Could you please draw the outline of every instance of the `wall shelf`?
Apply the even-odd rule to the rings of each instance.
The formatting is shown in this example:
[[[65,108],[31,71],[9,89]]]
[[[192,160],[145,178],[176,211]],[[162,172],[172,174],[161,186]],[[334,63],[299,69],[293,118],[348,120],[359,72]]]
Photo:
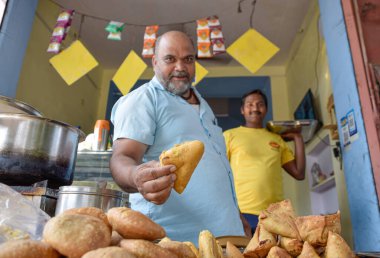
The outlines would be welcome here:
[[[331,137],[329,130],[321,129],[317,133],[312,139],[311,141],[306,144],[306,168],[309,185],[312,214],[327,214],[336,212],[339,208],[338,200],[333,163],[333,157],[332,146],[335,146],[335,141]],[[322,177],[327,178],[322,181],[318,179]]]
[[[323,192],[335,186],[335,176],[330,176],[330,177],[324,180],[311,188],[312,191],[317,192]]]

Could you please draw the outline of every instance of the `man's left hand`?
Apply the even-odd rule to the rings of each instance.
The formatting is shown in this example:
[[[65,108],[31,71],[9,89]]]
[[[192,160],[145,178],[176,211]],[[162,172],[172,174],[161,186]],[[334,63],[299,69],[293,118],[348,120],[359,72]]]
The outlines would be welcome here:
[[[281,134],[281,137],[286,141],[293,141],[297,138],[302,138],[302,135],[299,133],[290,132],[288,133]]]

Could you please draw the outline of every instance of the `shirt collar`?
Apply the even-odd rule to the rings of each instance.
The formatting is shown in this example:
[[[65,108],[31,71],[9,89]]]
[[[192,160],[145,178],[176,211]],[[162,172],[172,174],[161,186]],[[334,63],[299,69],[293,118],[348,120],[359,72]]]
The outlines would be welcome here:
[[[166,91],[165,87],[161,84],[157,77],[158,76],[154,76],[151,81],[154,88],[155,88]]]

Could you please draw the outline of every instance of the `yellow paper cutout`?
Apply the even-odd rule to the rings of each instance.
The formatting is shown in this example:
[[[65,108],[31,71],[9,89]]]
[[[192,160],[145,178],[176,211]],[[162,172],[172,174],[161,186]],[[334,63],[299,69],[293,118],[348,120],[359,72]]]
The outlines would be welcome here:
[[[197,86],[195,85],[197,84],[207,75],[209,71],[202,66],[202,65],[197,62],[195,62],[195,80],[192,84],[193,86]]]
[[[112,80],[116,85],[123,95],[126,95],[134,85],[139,78],[147,67],[146,63],[132,50],[130,52],[114,76]]]
[[[279,51],[279,48],[255,30],[250,28],[239,38],[232,44],[226,49],[227,53],[237,60],[241,64],[246,68],[252,73],[254,73],[258,70],[271,58]]]
[[[71,85],[90,71],[98,65],[98,63],[96,60],[86,48],[78,39],[67,48],[60,53],[51,58],[49,61],[63,79],[69,86]]]

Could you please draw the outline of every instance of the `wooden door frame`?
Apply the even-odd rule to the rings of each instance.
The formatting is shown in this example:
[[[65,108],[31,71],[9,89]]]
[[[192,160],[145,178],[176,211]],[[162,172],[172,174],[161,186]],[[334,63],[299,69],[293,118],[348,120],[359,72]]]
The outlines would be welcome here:
[[[356,19],[354,3],[350,0],[341,0],[344,17],[347,29],[347,32],[350,46],[354,69],[362,112],[369,150],[370,155],[375,186],[379,203],[380,203],[380,150],[379,137],[376,125],[376,117],[371,102],[369,90],[370,86],[368,66],[365,62],[366,59],[362,50],[363,47],[361,43],[360,32]]]

